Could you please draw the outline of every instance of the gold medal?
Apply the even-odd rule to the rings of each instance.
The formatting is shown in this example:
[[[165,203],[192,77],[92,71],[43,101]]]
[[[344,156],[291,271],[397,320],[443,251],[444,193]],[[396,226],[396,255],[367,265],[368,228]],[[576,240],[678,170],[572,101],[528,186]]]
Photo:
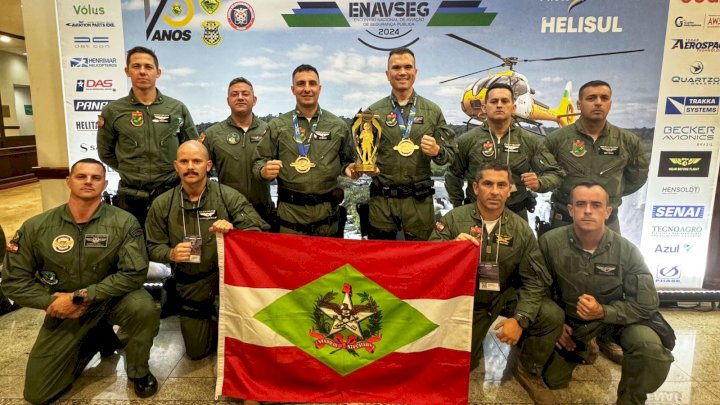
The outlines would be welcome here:
[[[310,171],[310,169],[317,165],[313,163],[305,156],[299,156],[294,162],[289,165],[294,167],[297,172],[302,173],[306,173]]]
[[[419,146],[414,144],[410,139],[404,138],[392,149],[397,150],[399,154],[403,156],[411,156],[415,150],[419,149]]]

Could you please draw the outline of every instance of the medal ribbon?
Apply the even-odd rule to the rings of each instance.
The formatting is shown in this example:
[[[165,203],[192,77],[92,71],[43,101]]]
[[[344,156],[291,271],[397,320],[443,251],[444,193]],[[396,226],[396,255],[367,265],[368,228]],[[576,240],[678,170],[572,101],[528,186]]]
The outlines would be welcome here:
[[[293,113],[294,139],[298,146],[298,152],[300,156],[307,156],[309,152],[310,146],[309,141],[307,145],[304,144],[304,138],[300,132],[297,109]],[[311,140],[313,135],[315,132],[319,122],[322,113],[322,109],[318,109],[318,117],[316,121],[312,125],[310,131],[309,138],[307,139]]]
[[[410,133],[414,120],[416,113],[416,109],[415,105],[416,99],[414,96],[411,103],[412,105],[407,121],[407,127],[405,124],[405,120],[404,120],[400,106],[395,103],[391,95],[391,102],[395,107],[394,113],[395,113],[399,128],[403,131],[402,135],[404,139],[410,139]]]

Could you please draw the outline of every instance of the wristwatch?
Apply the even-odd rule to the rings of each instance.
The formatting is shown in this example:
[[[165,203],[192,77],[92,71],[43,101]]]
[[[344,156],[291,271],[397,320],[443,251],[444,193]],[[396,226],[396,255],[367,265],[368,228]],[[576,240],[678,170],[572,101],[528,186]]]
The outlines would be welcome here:
[[[80,305],[84,303],[88,300],[88,294],[86,289],[81,289],[74,291],[72,301],[72,303],[76,305]]]
[[[518,313],[513,316],[513,317],[523,329],[527,329],[530,323],[530,322],[529,318],[522,314]]]

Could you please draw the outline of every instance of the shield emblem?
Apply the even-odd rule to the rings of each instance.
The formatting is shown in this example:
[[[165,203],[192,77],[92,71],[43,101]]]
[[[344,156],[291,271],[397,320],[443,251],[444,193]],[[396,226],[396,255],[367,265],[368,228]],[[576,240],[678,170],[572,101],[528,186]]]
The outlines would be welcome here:
[[[201,7],[205,12],[209,14],[213,14],[219,8],[221,1],[219,0],[200,0],[200,3],[199,1]]]
[[[143,125],[144,121],[143,113],[140,111],[133,111],[131,117],[131,125],[138,127]]]
[[[216,46],[221,42],[222,38],[219,32],[220,23],[216,21],[205,21],[200,24],[205,30],[202,36],[202,40],[206,45],[211,46]]]
[[[570,153],[574,156],[580,158],[578,157],[583,157],[587,152],[584,141],[579,139],[577,139],[573,142],[572,147]]]

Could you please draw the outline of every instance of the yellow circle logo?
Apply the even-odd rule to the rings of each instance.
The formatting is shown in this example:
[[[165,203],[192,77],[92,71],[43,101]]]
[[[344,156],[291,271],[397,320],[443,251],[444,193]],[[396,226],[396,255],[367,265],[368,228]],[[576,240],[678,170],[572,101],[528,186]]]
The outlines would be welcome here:
[[[74,241],[72,237],[68,235],[60,235],[55,237],[52,243],[52,246],[55,251],[59,253],[65,253],[71,250],[74,245]]]

